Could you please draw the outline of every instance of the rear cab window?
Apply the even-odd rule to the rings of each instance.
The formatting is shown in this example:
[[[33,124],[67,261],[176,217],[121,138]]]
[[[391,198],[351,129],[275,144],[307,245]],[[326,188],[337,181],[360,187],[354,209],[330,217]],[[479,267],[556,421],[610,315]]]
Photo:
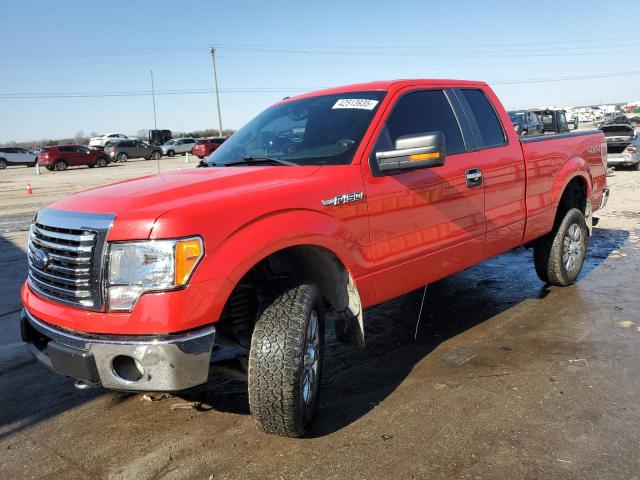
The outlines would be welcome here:
[[[467,114],[467,116],[476,145],[476,149],[492,148],[502,146],[508,144],[505,132],[495,109],[483,91],[479,89],[465,88],[456,89],[457,97]]]

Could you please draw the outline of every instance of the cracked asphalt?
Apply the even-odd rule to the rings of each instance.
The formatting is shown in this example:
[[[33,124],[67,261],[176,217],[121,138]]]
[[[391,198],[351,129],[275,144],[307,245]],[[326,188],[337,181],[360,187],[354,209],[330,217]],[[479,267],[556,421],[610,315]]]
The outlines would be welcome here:
[[[260,434],[249,415],[245,383],[215,376],[204,386],[174,397],[126,395],[100,390],[76,391],[71,380],[54,374],[34,361],[20,340],[18,291],[26,273],[26,229],[36,209],[74,191],[156,171],[156,162],[135,161],[102,169],[49,172],[37,177],[31,168],[9,168],[0,174],[0,272],[0,478],[131,479],[290,479],[341,478],[640,479],[640,171],[617,171],[609,180],[611,200],[592,236],[586,266],[576,285],[566,288],[546,287],[536,278],[530,250],[516,249],[430,286],[417,338],[413,339],[422,291],[417,291],[366,311],[367,349],[362,352],[334,342],[329,333],[320,412],[308,439],[288,439]],[[193,168],[180,158],[161,161],[162,169]],[[193,402],[194,408],[172,409],[172,405]],[[23,194],[28,181],[35,194]]]

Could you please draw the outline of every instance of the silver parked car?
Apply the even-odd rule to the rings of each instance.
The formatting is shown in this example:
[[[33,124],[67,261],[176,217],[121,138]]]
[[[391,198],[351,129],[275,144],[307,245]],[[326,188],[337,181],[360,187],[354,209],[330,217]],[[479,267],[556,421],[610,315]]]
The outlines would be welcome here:
[[[168,155],[166,156],[172,157],[178,154],[190,153],[195,144],[195,139],[191,138],[178,138],[170,140],[161,146],[162,151],[163,155]]]
[[[37,161],[37,153],[32,152],[24,148],[18,147],[2,147],[0,150],[0,169],[4,169],[8,166],[20,165],[24,165],[32,167],[36,165]]]
[[[600,129],[605,135],[608,153],[607,158],[607,165],[610,167],[616,167],[620,166],[631,167],[636,170],[640,170],[640,138],[632,126],[624,124],[602,126]]]

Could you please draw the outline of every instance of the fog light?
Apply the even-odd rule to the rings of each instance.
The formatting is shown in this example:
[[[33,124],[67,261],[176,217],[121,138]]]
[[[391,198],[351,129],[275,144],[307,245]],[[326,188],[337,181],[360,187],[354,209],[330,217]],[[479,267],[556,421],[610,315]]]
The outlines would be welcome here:
[[[115,375],[121,379],[128,382],[137,382],[142,379],[144,373],[144,369],[137,360],[130,356],[118,355],[112,359],[112,368]]]

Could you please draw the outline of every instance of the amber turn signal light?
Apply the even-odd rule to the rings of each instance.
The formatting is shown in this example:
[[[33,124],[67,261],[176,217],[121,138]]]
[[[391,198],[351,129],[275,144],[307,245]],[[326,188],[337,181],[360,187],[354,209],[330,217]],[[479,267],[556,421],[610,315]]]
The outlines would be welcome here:
[[[203,255],[203,244],[201,238],[189,238],[191,239],[181,240],[176,242],[175,251],[175,282],[176,286],[180,286],[185,285],[196,266]]]

